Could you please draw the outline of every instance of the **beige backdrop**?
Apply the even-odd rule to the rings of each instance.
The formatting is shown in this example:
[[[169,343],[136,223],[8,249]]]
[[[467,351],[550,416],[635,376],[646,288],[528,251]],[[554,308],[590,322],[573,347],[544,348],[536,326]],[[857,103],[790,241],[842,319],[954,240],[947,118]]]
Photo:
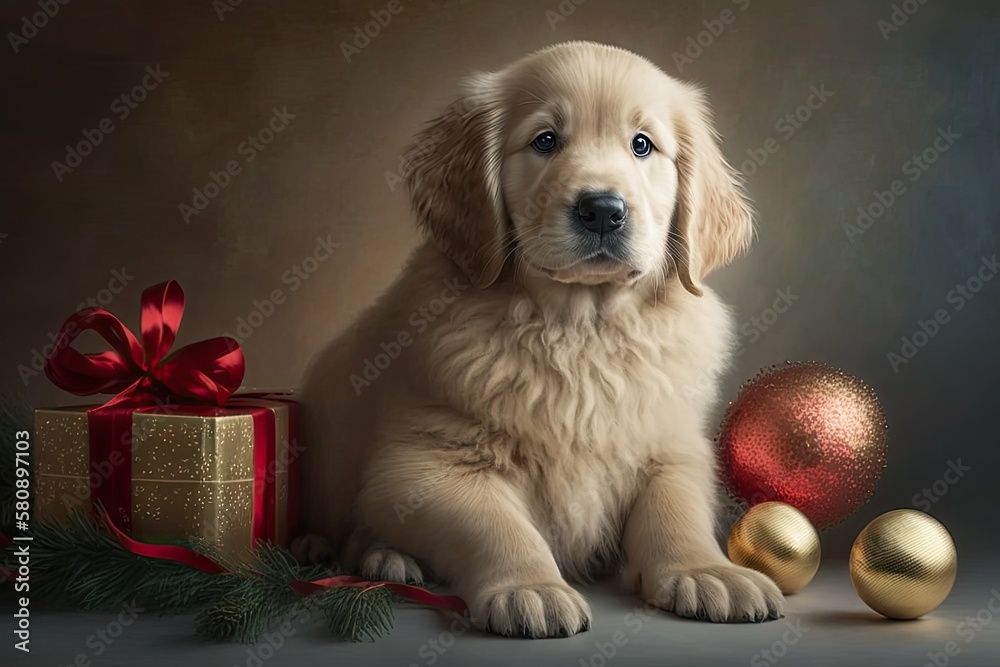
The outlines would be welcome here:
[[[74,0],[32,32],[35,0],[15,0],[0,8],[4,110],[4,208],[0,216],[1,331],[0,384],[23,389],[39,404],[73,400],[30,373],[32,361],[68,313],[90,297],[103,302],[136,328],[142,287],[175,277],[190,298],[181,343],[227,332],[244,338],[249,385],[294,386],[311,354],[387,285],[416,240],[403,189],[386,183],[411,135],[453,96],[457,79],[475,69],[491,69],[555,41],[583,38],[621,44],[656,61],[669,73],[704,83],[716,108],[726,154],[748,172],[748,188],[760,212],[758,241],[752,254],[711,280],[737,309],[745,351],[726,385],[729,396],[760,367],[786,359],[820,359],[865,376],[887,403],[894,448],[877,504],[904,506],[961,454],[977,471],[934,507],[957,522],[983,515],[975,498],[997,464],[994,423],[999,284],[989,284],[959,312],[947,300],[950,288],[976,274],[982,257],[998,251],[998,18],[994,3],[907,0],[914,14],[897,14],[889,1],[796,2],[771,0],[538,2],[418,0],[343,2],[244,1],[219,16],[225,0],[128,3]],[[941,307],[953,316],[913,359],[894,369],[887,356]],[[178,209],[232,160],[239,173],[188,223]],[[906,190],[858,236],[844,229],[898,179]],[[950,127],[959,135],[913,182],[903,165]],[[268,126],[276,108],[294,116],[261,152],[242,143]],[[53,168],[85,134],[101,141],[71,172]],[[344,50],[374,16],[392,19],[349,62]],[[253,314],[277,289],[281,298],[269,318]],[[810,110],[802,104],[823,87],[833,95]],[[134,110],[121,100],[145,81]],[[316,239],[340,245],[322,262],[305,258],[328,256]],[[302,265],[315,270],[304,279],[293,272]],[[118,290],[115,272],[125,272],[126,288]],[[259,326],[241,332],[241,318]],[[782,118],[799,113],[798,128]]]

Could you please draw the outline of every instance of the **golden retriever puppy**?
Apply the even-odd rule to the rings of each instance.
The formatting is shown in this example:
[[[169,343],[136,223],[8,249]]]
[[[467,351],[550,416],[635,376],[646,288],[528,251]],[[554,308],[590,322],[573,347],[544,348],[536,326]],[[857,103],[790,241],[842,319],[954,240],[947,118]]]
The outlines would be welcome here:
[[[706,421],[734,341],[728,310],[701,279],[748,247],[752,234],[751,211],[736,176],[719,150],[704,95],[628,51],[595,43],[573,42],[545,48],[500,71],[470,78],[464,94],[418,137],[403,169],[419,225],[428,235],[386,294],[316,357],[303,386],[307,438],[303,486],[304,535],[293,546],[302,558],[321,556],[327,543],[368,578],[420,582],[432,571],[466,600],[476,626],[506,636],[557,637],[584,631],[591,624],[588,603],[566,581],[583,581],[603,571],[624,569],[625,584],[647,601],[680,616],[723,622],[759,621],[781,615],[782,595],[770,578],[727,561],[715,537],[716,463]]]

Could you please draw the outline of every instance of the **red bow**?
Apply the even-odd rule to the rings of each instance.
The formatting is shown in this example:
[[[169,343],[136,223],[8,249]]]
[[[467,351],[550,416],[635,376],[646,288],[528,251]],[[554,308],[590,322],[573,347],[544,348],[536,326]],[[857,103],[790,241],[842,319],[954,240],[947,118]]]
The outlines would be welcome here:
[[[115,315],[102,308],[83,308],[65,321],[57,336],[45,367],[46,376],[60,388],[78,395],[90,395],[98,393],[117,393],[103,407],[110,407],[124,402],[167,393],[173,396],[222,405],[241,384],[245,370],[244,357],[237,341],[228,337],[212,338],[185,346],[168,355],[183,316],[185,295],[177,282],[170,280],[145,289],[142,295],[141,329],[142,344]],[[94,330],[114,348],[98,354],[82,354],[70,346],[85,330]]]
[[[183,315],[184,293],[175,281],[171,280],[146,289],[142,294],[141,343],[117,317],[102,308],[86,308],[72,315],[60,329],[45,368],[46,376],[60,388],[75,394],[118,393],[102,406],[88,410],[91,440],[91,463],[105,459],[101,447],[131,444],[132,438],[102,437],[120,428],[131,429],[131,417],[120,424],[115,419],[116,413],[129,413],[166,394],[221,406],[240,387],[245,371],[245,361],[237,340],[227,337],[218,337],[185,346],[168,355]],[[92,489],[91,495],[100,516],[125,549],[142,556],[177,561],[211,574],[228,573],[224,566],[205,555],[177,545],[147,544],[134,540],[126,534],[131,522],[129,464],[123,464],[117,476]],[[369,582],[357,577],[339,576],[310,582],[294,582],[293,589],[304,595],[339,586],[353,586],[368,589],[385,587],[402,598],[464,613],[467,607],[457,596],[440,596],[419,587],[387,582]],[[114,350],[96,354],[83,354],[70,347],[74,340],[86,330],[93,330],[108,342]],[[271,437],[270,448],[273,452],[273,425],[258,430],[255,421],[255,430]],[[255,463],[255,470],[261,473],[269,466]],[[114,507],[114,515],[108,513],[103,507]],[[264,513],[255,506],[255,517]],[[130,452],[123,459],[131,461]]]

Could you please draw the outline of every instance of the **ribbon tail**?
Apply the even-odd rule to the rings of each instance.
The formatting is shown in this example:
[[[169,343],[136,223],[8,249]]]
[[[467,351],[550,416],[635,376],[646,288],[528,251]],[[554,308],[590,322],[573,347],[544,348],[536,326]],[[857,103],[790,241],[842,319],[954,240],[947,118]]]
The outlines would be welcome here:
[[[394,582],[385,582],[383,585],[399,597],[417,603],[449,609],[464,614],[468,612],[468,608],[465,602],[461,597],[453,595],[440,595],[418,586]]]
[[[157,545],[144,543],[134,540],[119,529],[115,524],[107,511],[101,508],[102,518],[113,535],[124,548],[134,554],[146,557],[179,562],[209,574],[227,574],[229,570],[209,557],[188,548],[176,545]]]
[[[345,586],[358,587],[367,590],[384,587],[400,598],[428,606],[448,609],[463,614],[468,613],[468,607],[462,598],[454,595],[438,595],[422,587],[394,582],[370,582],[359,577],[349,576],[338,576],[312,581],[294,581],[291,586],[302,595],[308,595],[329,589]]]

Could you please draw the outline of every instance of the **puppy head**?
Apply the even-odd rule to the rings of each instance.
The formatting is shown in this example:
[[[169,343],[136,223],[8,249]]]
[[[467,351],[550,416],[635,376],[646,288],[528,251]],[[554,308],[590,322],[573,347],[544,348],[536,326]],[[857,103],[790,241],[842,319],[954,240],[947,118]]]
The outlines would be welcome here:
[[[633,285],[646,278],[659,279],[670,270],[691,293],[701,294],[699,283],[713,269],[727,263],[748,245],[752,234],[751,211],[735,174],[721,155],[705,99],[698,90],[669,77],[646,60],[619,48],[573,41],[544,49],[496,73],[475,76],[466,82],[466,93],[420,135],[407,154],[405,175],[419,223],[479,288],[492,284],[515,254],[525,270],[564,283]]]

